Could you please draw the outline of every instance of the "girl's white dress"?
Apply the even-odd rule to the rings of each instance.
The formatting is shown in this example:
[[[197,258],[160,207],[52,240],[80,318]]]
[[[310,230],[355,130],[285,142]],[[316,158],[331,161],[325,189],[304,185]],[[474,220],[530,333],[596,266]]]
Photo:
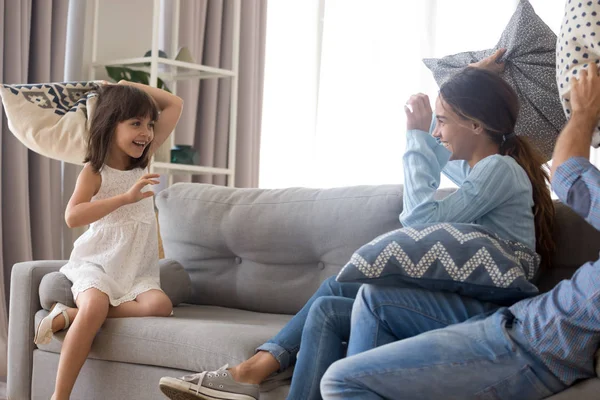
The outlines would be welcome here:
[[[90,225],[89,229],[76,240],[69,262],[60,269],[72,283],[72,292],[75,300],[80,293],[90,288],[95,288],[108,295],[111,306],[117,306],[125,302],[134,300],[138,295],[152,289],[160,289],[158,257],[158,243],[157,226],[152,198],[146,198],[136,203],[123,206]],[[127,192],[146,171],[139,168],[133,170],[123,171],[104,166],[101,170],[102,183],[98,193],[91,199],[94,201],[108,198]]]

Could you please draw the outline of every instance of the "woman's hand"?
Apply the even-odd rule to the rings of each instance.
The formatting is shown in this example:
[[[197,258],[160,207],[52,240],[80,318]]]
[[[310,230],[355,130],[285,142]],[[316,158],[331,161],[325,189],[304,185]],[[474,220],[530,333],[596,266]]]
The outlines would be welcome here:
[[[148,185],[155,185],[161,183],[154,178],[158,178],[160,175],[158,174],[146,174],[139,179],[130,189],[129,191],[124,194],[125,199],[127,204],[135,203],[143,199],[154,196],[154,192],[150,191],[142,192],[142,189]]]
[[[428,96],[424,94],[420,93],[410,97],[404,107],[407,118],[407,130],[420,130],[428,132],[432,121],[433,114]]]
[[[495,53],[488,57],[475,63],[469,64],[470,67],[482,68],[495,73],[500,74],[504,71],[505,67],[505,63],[499,60],[503,57],[507,50],[503,48],[496,51]]]

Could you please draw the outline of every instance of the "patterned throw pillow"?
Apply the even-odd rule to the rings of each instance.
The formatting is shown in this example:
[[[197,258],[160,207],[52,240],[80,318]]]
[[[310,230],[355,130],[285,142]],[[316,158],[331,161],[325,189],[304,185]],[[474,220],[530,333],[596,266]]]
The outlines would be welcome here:
[[[599,63],[600,55],[600,3],[596,1],[582,1],[572,2],[567,2],[556,49],[556,76],[560,97],[566,116],[570,117],[571,109],[569,101],[571,85],[574,78],[579,78],[579,72],[591,62]],[[593,135],[592,144],[596,148],[600,147],[600,120]]]
[[[90,122],[88,116],[92,114],[96,99],[96,90],[99,84],[95,82],[72,82],[70,83],[52,83],[17,85],[0,84],[0,94],[8,120],[8,127],[18,140],[31,150],[48,157],[59,160],[76,164],[82,164],[85,154]]]
[[[546,160],[551,159],[554,146],[559,133],[566,121],[559,97],[556,79],[556,64],[555,55],[557,38],[550,28],[535,13],[530,3],[526,0],[521,0],[495,48],[487,50],[461,53],[438,59],[423,59],[425,65],[431,70],[436,81],[440,86],[454,74],[470,64],[481,60],[491,55],[500,48],[506,48],[507,52],[504,56],[505,70],[502,76],[516,91],[519,97],[521,107],[515,130],[516,135],[525,136],[545,155]]]
[[[536,253],[523,244],[504,240],[480,225],[440,223],[442,224],[426,224],[398,229],[380,236],[357,250],[337,276],[339,282],[356,282],[389,285],[410,283],[426,289],[456,292],[460,294],[503,305],[509,305],[519,300],[537,294],[539,289],[529,281],[535,277],[541,259]]]

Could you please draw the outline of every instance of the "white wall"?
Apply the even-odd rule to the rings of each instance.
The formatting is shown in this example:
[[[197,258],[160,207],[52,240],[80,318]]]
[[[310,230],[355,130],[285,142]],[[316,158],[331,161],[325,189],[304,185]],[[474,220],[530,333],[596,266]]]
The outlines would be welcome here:
[[[97,61],[106,61],[125,58],[142,57],[147,51],[151,49],[152,39],[153,0],[98,0],[99,4],[98,13],[98,30]],[[87,0],[85,42],[83,57],[83,79],[90,79],[90,67],[92,60],[93,22],[94,18],[94,1]],[[95,79],[109,79],[104,67],[96,68]],[[166,187],[167,177],[163,174],[160,179],[161,184],[152,189],[157,193]]]
[[[151,48],[153,0],[99,0],[98,23],[98,40],[97,61],[104,61],[123,58],[140,57]],[[88,0],[86,20],[85,46],[83,58],[84,77],[89,78],[89,67],[92,57],[92,32],[94,8],[94,2]],[[103,68],[98,68],[96,78],[103,79],[107,77]]]

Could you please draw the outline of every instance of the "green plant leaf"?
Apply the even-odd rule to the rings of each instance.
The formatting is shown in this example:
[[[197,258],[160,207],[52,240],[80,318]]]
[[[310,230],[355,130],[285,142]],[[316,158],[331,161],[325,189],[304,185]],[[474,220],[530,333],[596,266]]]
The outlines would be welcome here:
[[[157,87],[158,87],[170,93],[172,93],[171,92],[165,83],[161,78],[158,78],[157,83]]]
[[[116,82],[117,82],[122,79],[125,79],[125,68],[121,67],[107,66],[105,68],[110,78]]]

